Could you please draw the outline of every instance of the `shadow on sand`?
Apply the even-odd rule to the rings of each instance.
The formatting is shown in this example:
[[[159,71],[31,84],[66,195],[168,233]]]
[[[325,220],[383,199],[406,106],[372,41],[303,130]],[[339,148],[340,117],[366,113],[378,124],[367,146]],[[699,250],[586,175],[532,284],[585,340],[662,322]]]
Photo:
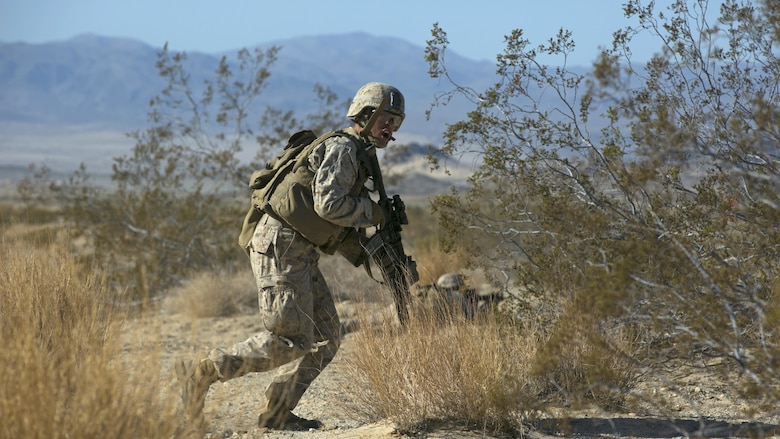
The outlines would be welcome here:
[[[579,418],[575,419],[549,419],[538,421],[535,425],[536,431],[551,435],[560,435],[584,437],[610,435],[621,437],[654,438],[694,437],[713,438],[724,438],[743,437],[758,438],[777,437],[780,433],[780,425],[751,422],[739,423],[732,423],[708,419],[674,419],[670,420],[647,418]]]

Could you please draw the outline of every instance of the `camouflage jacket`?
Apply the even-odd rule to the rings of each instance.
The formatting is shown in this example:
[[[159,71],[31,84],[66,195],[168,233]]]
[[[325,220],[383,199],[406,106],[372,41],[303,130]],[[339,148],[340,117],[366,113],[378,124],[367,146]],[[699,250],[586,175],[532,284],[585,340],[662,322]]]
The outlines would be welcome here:
[[[357,149],[366,147],[352,127],[344,130],[353,140],[343,136],[332,136],[314,148],[308,159],[308,167],[315,174],[312,183],[312,192],[315,212],[325,220],[343,227],[370,227],[374,222],[372,216],[372,203],[365,185],[369,175],[368,170],[358,155],[365,153]]]

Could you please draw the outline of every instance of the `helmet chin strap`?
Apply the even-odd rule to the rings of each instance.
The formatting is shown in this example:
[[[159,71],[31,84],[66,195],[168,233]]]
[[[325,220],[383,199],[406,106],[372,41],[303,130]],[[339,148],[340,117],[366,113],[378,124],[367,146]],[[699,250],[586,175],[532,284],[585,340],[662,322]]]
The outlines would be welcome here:
[[[387,104],[387,97],[384,97],[381,102],[379,106],[373,113],[359,133],[362,138],[370,139],[374,136],[371,136],[371,131],[373,127],[376,123],[379,117]]]

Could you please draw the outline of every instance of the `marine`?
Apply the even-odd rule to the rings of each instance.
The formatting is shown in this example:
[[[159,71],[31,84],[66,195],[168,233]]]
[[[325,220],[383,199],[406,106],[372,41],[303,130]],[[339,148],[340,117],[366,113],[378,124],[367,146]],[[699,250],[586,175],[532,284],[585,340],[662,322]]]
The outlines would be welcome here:
[[[320,238],[307,237],[307,232],[290,224],[294,220],[280,211],[287,207],[291,215],[296,213],[290,201],[293,181],[285,178],[271,198],[271,210],[251,211],[244,222],[241,241],[247,251],[258,289],[259,319],[264,329],[245,340],[224,348],[217,348],[197,361],[179,361],[176,370],[182,389],[182,400],[191,422],[200,427],[204,425],[203,410],[208,390],[217,381],[224,382],[254,372],[278,370],[264,392],[264,404],[260,409],[258,426],[271,429],[305,430],[322,428],[321,421],[297,416],[293,411],[309,386],[335,357],[340,345],[340,324],[333,297],[317,264],[324,248],[331,248],[339,242],[312,242]],[[311,209],[318,218],[345,232],[385,224],[386,212],[371,198],[365,187],[369,172],[359,155],[388,145],[405,118],[404,97],[398,89],[388,84],[372,82],[361,86],[352,100],[346,115],[351,122],[350,126],[315,143],[305,157],[304,166],[310,182],[297,189],[302,197],[311,196]],[[346,233],[328,234],[328,241],[343,239]]]

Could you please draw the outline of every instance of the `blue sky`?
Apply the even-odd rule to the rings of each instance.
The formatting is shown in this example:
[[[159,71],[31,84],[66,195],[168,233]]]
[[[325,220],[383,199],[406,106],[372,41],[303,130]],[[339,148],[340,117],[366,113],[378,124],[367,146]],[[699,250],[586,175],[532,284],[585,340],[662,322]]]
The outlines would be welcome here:
[[[0,0],[0,42],[20,42],[37,43],[63,40],[85,32],[114,37],[130,37],[160,48],[167,41],[171,49],[212,53],[236,49],[298,36],[342,33],[364,31],[374,35],[399,37],[419,46],[424,46],[433,23],[437,22],[447,32],[451,50],[474,60],[493,60],[503,49],[504,36],[519,27],[534,44],[544,42],[562,27],[573,31],[577,47],[573,63],[588,64],[598,54],[598,47],[610,45],[612,31],[628,24],[622,13],[622,0],[503,0],[457,1],[453,0],[339,1],[277,0],[273,1],[247,0]],[[647,59],[655,47],[635,47],[635,53]],[[657,0],[656,4],[664,7],[672,0]]]

